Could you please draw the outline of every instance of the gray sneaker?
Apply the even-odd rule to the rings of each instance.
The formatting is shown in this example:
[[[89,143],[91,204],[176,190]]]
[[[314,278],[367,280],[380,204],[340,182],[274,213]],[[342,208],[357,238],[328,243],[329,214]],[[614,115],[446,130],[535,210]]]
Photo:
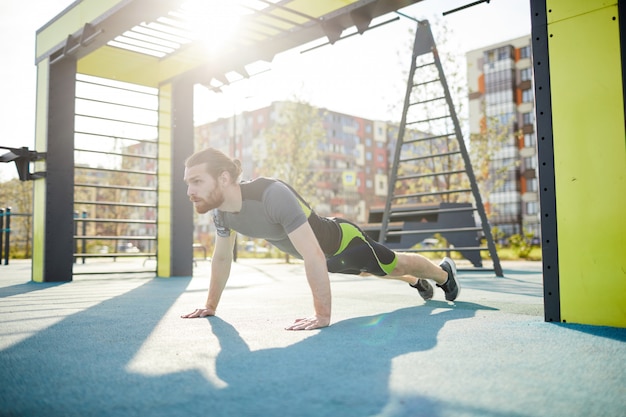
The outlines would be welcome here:
[[[437,284],[438,287],[442,288],[445,293],[446,300],[450,301],[454,301],[458,296],[461,290],[459,281],[457,280],[456,266],[453,260],[447,257],[445,257],[439,265],[442,269],[448,273],[448,280],[443,284]]]
[[[425,300],[429,300],[433,298],[434,292],[433,288],[430,283],[426,280],[422,279],[418,279],[415,284],[408,284],[413,288],[417,289],[419,295]]]

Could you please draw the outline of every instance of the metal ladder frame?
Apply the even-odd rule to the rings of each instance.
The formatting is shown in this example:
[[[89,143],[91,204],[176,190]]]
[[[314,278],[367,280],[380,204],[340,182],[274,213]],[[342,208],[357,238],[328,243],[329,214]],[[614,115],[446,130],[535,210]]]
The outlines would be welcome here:
[[[503,273],[493,238],[469,155],[464,141],[459,122],[452,99],[429,23],[427,20],[418,20],[414,43],[410,70],[405,95],[402,116],[398,132],[398,136],[395,148],[394,157],[388,188],[388,195],[383,216],[379,241],[385,243],[388,233],[388,229],[392,213],[392,201],[395,196],[395,189],[398,178],[398,168],[406,131],[408,110],[412,106],[411,99],[413,89],[417,86],[439,81],[443,89],[446,103],[449,110],[449,114],[440,118],[451,117],[454,128],[454,132],[465,167],[465,172],[469,178],[470,190],[460,190],[464,191],[471,191],[476,207],[471,209],[478,211],[483,232],[487,242],[487,248],[491,257],[496,275],[502,277]],[[414,79],[417,66],[417,58],[428,53],[432,53],[439,78],[438,80],[429,80],[416,85]],[[415,196],[442,194],[442,192],[421,193]],[[427,138],[448,137],[452,135],[441,135]],[[423,104],[437,99],[430,99],[418,103]],[[450,172],[439,172],[434,175],[446,174]]]

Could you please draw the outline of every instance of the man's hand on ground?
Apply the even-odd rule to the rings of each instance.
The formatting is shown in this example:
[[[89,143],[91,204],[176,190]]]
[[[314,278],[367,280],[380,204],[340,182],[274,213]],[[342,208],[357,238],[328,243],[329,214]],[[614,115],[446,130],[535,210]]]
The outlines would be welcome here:
[[[311,330],[330,326],[330,318],[324,318],[315,316],[310,318],[302,319],[298,319],[290,326],[285,328],[287,330]]]
[[[199,308],[188,314],[182,315],[181,318],[200,318],[210,316],[214,316],[215,314],[215,310],[211,309],[203,308]]]

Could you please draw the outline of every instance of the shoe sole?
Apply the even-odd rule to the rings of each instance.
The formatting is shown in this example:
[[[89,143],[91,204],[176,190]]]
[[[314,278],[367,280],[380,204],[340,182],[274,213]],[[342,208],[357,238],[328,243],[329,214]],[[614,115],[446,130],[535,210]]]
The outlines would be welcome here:
[[[442,261],[441,263],[447,263],[450,267],[452,270],[452,277],[454,280],[457,286],[457,292],[456,297],[452,300],[448,300],[446,297],[446,300],[451,301],[452,301],[456,300],[459,296],[461,292],[461,286],[459,281],[457,277],[457,273],[456,266],[454,262],[451,258],[447,257],[445,257]]]
[[[420,292],[418,288],[414,286],[409,284],[410,286],[411,287],[417,290],[420,297],[427,301],[432,299],[434,295],[434,291],[432,287],[428,281],[422,280],[424,281],[430,286],[430,290],[425,297],[422,293],[423,292]]]

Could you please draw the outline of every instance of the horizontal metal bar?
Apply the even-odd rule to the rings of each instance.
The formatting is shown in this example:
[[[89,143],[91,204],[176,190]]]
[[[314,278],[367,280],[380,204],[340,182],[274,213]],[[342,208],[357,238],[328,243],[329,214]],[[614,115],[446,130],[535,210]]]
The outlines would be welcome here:
[[[446,134],[434,136],[425,137],[414,139],[409,140],[405,140],[403,143],[404,145],[419,142],[433,140],[437,139],[448,138],[456,135],[453,133],[449,133],[451,134]]]
[[[74,115],[92,119],[105,121],[110,122],[116,122],[125,123],[133,125],[143,126],[146,127],[156,128],[159,126],[156,124],[144,123],[128,120],[119,119],[96,116],[90,114],[80,113],[76,112]]]
[[[130,224],[155,224],[158,222],[155,220],[147,220],[125,219],[113,219],[91,218],[75,218],[74,221],[79,222],[109,223]]]
[[[141,253],[143,252],[131,253],[123,252],[121,253],[106,253],[102,254],[96,253],[74,253],[74,257],[77,258],[85,257],[86,258],[100,258],[121,257],[153,257],[157,254],[152,252],[150,253]]]
[[[449,14],[454,13],[485,2],[489,3],[489,0],[478,0],[471,3],[446,11],[442,13],[443,16],[447,16]]]
[[[474,207],[454,208],[446,209],[435,209],[423,210],[401,211],[394,211],[394,207],[391,207],[390,212],[390,218],[405,216],[421,215],[438,214],[454,213],[471,211],[475,211],[477,209]]]
[[[452,118],[451,117],[450,115],[446,115],[442,116],[426,119],[416,121],[406,122],[407,125],[412,124],[418,124],[425,123],[433,121],[440,120],[448,118]]]
[[[130,270],[110,271],[106,271],[102,270],[98,271],[72,271],[73,275],[108,275],[131,274],[138,274],[155,273],[157,269],[153,268],[152,269],[136,270]]]
[[[445,96],[440,96],[442,97],[438,97],[422,101],[421,101],[410,103],[410,106],[429,103],[436,101],[443,100],[447,99],[446,98]]]
[[[85,131],[75,130],[74,133],[77,134],[93,136],[109,139],[113,139],[128,140],[143,143],[152,143],[159,144],[155,139],[144,139],[133,137],[118,135],[114,135],[116,136],[98,134],[93,132],[89,132]]]
[[[77,79],[77,83],[87,84],[109,88],[118,90],[127,91],[139,94],[142,94],[150,96],[154,98],[158,98],[159,90],[155,88],[155,92],[153,93],[145,91],[142,91],[128,87],[114,86],[107,84],[99,83],[83,79]]]
[[[434,83],[440,81],[440,79],[435,79],[427,81],[420,83],[415,83],[414,82],[413,87],[417,87]]]
[[[74,148],[74,151],[83,152],[94,153],[108,155],[124,157],[140,158],[142,159],[157,160],[157,155],[150,155],[122,153],[106,151],[93,150],[89,149],[79,148]],[[158,143],[154,142],[155,145],[158,145]]]
[[[416,70],[421,69],[426,67],[435,65],[435,62],[433,61],[415,67]]]
[[[114,206],[126,207],[149,208],[157,208],[156,202],[155,204],[141,203],[128,203],[120,202],[98,201],[92,201],[80,200],[82,201],[75,200],[74,203],[76,205],[82,204],[87,205],[91,205]]]
[[[95,171],[108,172],[113,172],[133,174],[148,175],[157,175],[157,171],[141,171],[137,170],[119,169],[113,169],[96,167],[82,166],[75,166],[75,169],[82,169]]]
[[[73,239],[88,240],[145,240],[157,240],[156,236],[146,236],[144,235],[140,236],[100,236],[102,235],[95,236],[91,236],[87,235],[83,236],[75,235]]]
[[[403,249],[397,250],[403,252],[440,252],[463,251],[486,251],[489,249],[486,247],[454,247],[452,248],[430,248],[408,249]]]
[[[108,185],[98,184],[78,183],[73,184],[77,187],[95,188],[110,189],[117,189],[133,191],[137,191],[156,192],[158,188],[154,187],[136,187],[128,186]]]
[[[463,228],[459,228],[437,229],[420,230],[400,231],[388,231],[386,236],[394,236],[417,235],[429,234],[444,233],[462,233],[467,232],[482,231],[482,227],[465,227]]]
[[[450,152],[443,153],[437,154],[432,154],[415,157],[403,159],[399,160],[400,163],[408,162],[412,162],[422,160],[434,158],[450,156],[460,154],[462,153],[459,151],[452,151]]]
[[[473,190],[469,189],[459,189],[457,190],[450,190],[430,192],[420,193],[401,195],[395,195],[392,197],[393,199],[408,198],[423,197],[427,196],[442,195],[450,194],[467,192],[471,192]]]
[[[104,104],[123,107],[128,108],[153,112],[157,112],[159,110],[156,108],[150,108],[141,106],[131,105],[125,103],[119,102],[113,102],[109,101],[99,100],[85,96],[81,96],[77,95],[76,97],[77,99],[95,103]]]
[[[467,171],[463,170],[456,170],[454,171],[447,171],[437,172],[422,174],[418,174],[401,176],[397,177],[397,181],[412,179],[417,179],[422,178],[433,177],[441,175],[451,175],[464,173]]]
[[[32,213],[16,213],[14,212],[8,213],[0,211],[0,217],[21,217],[19,216],[26,217],[32,217]]]

